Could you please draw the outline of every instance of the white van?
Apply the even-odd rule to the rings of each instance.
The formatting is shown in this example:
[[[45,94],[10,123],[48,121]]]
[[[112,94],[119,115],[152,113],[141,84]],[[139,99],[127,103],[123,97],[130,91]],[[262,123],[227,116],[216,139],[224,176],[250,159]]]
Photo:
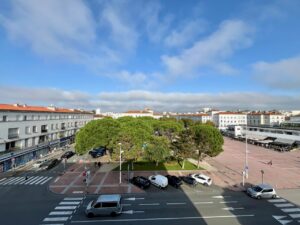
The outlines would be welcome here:
[[[89,203],[85,211],[86,216],[90,218],[99,215],[108,215],[115,216],[121,213],[122,211],[121,199],[121,195],[116,194],[113,194],[109,195],[100,195],[96,200],[89,202]]]
[[[152,184],[160,188],[166,188],[168,185],[168,181],[167,177],[160,175],[151,175],[153,176],[149,176],[149,179]]]

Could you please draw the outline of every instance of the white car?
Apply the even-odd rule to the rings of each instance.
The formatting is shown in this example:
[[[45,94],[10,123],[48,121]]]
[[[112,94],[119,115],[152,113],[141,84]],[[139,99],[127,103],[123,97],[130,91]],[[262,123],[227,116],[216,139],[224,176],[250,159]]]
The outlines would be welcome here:
[[[42,160],[40,160],[36,161],[33,165],[34,168],[40,168],[42,165],[44,163],[48,160],[46,159]]]
[[[211,178],[203,174],[191,174],[193,175],[189,175],[193,178],[199,183],[204,185],[209,186],[213,183],[212,182]]]
[[[151,175],[153,176],[149,176],[149,181],[154,185],[160,188],[166,188],[168,185],[168,181],[167,177],[160,175]]]

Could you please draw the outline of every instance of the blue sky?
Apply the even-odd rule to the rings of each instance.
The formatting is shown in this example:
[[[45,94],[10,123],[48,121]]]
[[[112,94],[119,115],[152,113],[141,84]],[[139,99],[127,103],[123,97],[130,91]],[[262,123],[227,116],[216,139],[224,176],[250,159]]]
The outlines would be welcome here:
[[[300,109],[300,45],[299,38],[300,2],[296,0],[258,1],[241,1],[237,0],[219,1],[215,0],[205,1],[177,1],[173,0],[163,1],[132,1],[30,0],[3,0],[0,4],[0,101],[4,103],[24,103],[36,105],[46,105],[53,104],[59,106],[91,109],[100,107],[104,111],[121,111],[150,107],[157,111],[197,111],[203,107],[211,107],[229,110],[242,109]]]

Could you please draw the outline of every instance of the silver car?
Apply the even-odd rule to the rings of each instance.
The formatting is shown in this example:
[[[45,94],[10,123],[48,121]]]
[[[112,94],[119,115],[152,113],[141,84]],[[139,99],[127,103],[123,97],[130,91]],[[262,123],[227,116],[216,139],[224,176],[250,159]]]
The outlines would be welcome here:
[[[275,189],[271,186],[267,184],[260,184],[247,189],[247,194],[252,197],[257,199],[266,198],[276,198],[277,196]]]
[[[86,216],[90,218],[96,216],[104,215],[108,215],[115,216],[121,213],[122,211],[121,199],[121,195],[116,194],[112,194],[110,195],[100,195],[96,200],[89,202],[89,203],[85,211]]]

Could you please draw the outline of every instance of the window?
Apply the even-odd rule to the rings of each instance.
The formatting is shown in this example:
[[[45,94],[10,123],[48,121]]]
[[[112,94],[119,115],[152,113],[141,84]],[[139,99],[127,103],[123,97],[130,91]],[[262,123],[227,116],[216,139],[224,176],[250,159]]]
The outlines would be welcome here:
[[[54,124],[51,124],[51,130],[54,130]]]
[[[6,122],[7,120],[7,116],[5,114],[3,117],[3,122]]]
[[[9,128],[8,131],[8,139],[12,139],[20,137],[19,136],[19,128]]]
[[[33,126],[32,131],[33,129],[33,133],[37,133],[37,126]]]
[[[23,120],[26,121],[27,120],[27,116],[25,115],[24,114]]]
[[[30,134],[31,132],[31,130],[29,126],[28,126],[26,127],[25,128],[25,134]]]
[[[117,207],[117,202],[103,202],[102,205],[102,207]]]

